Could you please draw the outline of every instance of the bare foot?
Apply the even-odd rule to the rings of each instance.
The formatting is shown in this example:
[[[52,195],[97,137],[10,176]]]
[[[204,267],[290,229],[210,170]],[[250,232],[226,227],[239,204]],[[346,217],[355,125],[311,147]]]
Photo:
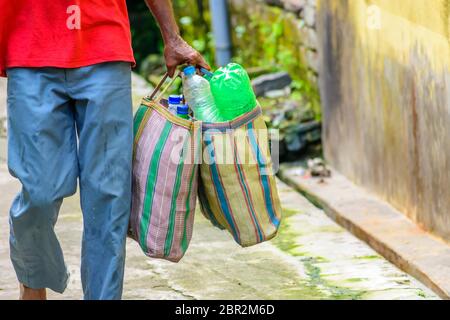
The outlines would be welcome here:
[[[45,300],[47,299],[46,294],[46,289],[35,289],[29,288],[25,286],[22,284],[20,284],[20,295],[19,299],[22,300]]]

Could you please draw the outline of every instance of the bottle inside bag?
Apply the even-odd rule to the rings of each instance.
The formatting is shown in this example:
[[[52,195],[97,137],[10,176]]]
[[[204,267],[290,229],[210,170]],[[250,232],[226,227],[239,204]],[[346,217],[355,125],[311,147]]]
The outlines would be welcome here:
[[[189,106],[187,105],[179,105],[177,109],[177,116],[184,119],[189,119]]]
[[[212,96],[209,81],[197,74],[195,66],[190,66],[184,69],[183,86],[183,92],[187,103],[191,108],[193,110],[194,116],[197,120],[208,122],[217,122],[221,121],[221,117],[215,103],[213,95]]]
[[[250,111],[255,108],[257,104],[256,97],[253,90],[250,79],[245,69],[241,65],[234,63],[229,63],[229,64],[215,71],[210,81],[210,88],[215,100],[216,105],[222,117],[222,121],[230,121]]]
[[[168,109],[172,114],[177,115],[177,110],[178,106],[182,105],[183,100],[183,96],[181,95],[170,95],[168,99]]]

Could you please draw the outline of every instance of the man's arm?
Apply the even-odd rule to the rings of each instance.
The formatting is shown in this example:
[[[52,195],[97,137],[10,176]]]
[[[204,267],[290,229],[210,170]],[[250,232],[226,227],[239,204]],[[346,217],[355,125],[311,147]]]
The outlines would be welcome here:
[[[203,67],[209,70],[210,68],[201,55],[184,41],[179,34],[179,29],[176,22],[171,1],[169,0],[145,0],[147,4],[158,23],[161,31],[164,42],[164,54],[167,68],[170,78],[174,75],[177,66],[187,63],[193,65]]]

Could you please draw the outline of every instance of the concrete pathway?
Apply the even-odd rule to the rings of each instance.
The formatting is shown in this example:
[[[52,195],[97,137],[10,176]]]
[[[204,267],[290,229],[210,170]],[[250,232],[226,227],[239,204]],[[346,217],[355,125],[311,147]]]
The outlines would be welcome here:
[[[405,299],[437,299],[435,295],[420,283],[385,260],[365,244],[340,227],[295,191],[280,182],[279,186],[284,210],[284,220],[279,234],[273,241],[250,248],[243,249],[234,243],[230,235],[213,227],[197,212],[194,236],[186,256],[177,264],[145,257],[141,252],[137,244],[130,240],[128,244],[124,299]],[[81,227],[81,216],[78,195],[65,200],[57,226],[57,231],[65,253],[67,263],[72,275],[67,291],[62,295],[50,293],[50,299],[80,299],[82,295],[79,274]],[[19,188],[19,184],[10,177],[4,164],[0,164],[0,247],[0,299],[15,299],[18,293],[15,275],[9,260],[7,212],[12,199]]]
[[[329,216],[360,239],[364,241],[394,264],[415,277],[430,288],[443,299],[450,299],[450,247],[448,243],[423,230],[415,223],[391,205],[361,187],[354,184],[344,176],[332,168],[332,173],[330,177],[323,179],[316,177],[311,177],[307,170],[300,164],[291,163],[282,165],[279,172],[282,180],[314,201]]]

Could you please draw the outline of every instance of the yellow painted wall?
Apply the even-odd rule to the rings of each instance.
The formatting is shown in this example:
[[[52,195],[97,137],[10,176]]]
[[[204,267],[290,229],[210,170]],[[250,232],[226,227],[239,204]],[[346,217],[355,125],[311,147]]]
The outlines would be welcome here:
[[[317,18],[317,24],[321,64],[319,78],[323,109],[325,157],[338,169],[354,181],[383,197],[423,227],[441,237],[450,240],[450,0],[319,0]]]

